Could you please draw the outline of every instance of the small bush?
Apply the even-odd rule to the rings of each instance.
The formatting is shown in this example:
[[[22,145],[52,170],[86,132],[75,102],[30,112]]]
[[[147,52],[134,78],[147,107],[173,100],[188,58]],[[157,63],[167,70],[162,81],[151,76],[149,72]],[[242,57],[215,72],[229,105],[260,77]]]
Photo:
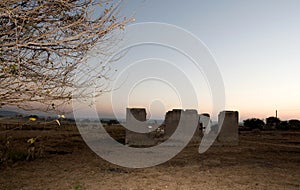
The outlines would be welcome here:
[[[266,118],[266,128],[270,130],[272,130],[277,129],[281,122],[281,120],[279,118],[271,116],[271,117]]]
[[[7,155],[7,158],[6,158],[8,161],[12,161],[14,163],[18,161],[22,161],[26,160],[27,156],[27,152],[25,151],[14,149],[12,150],[10,150]]]
[[[78,184],[79,185],[77,185],[73,188],[76,190],[83,190],[83,187],[82,186]]]
[[[291,129],[295,130],[299,130],[300,128],[300,120],[294,119],[290,120],[288,122],[290,126]]]
[[[281,121],[278,125],[277,123],[276,129],[279,130],[287,130],[291,129],[290,124],[289,125],[288,121]]]
[[[255,118],[250,118],[252,119],[247,119],[243,121],[244,123],[244,125],[245,127],[250,129],[251,130],[257,129],[262,130],[264,128],[265,124],[263,120]]]

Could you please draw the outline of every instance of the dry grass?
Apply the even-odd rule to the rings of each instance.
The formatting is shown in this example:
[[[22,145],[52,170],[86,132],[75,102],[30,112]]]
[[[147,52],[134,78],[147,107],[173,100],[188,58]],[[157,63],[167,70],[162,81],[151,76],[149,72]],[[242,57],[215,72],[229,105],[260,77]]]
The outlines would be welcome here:
[[[198,145],[191,144],[178,155],[164,164],[154,167],[142,169],[129,169],[114,165],[102,159],[90,150],[82,140],[80,135],[74,126],[66,128],[47,130],[27,129],[10,131],[13,140],[12,147],[21,149],[27,146],[26,139],[39,135],[39,140],[36,146],[43,145],[44,155],[31,161],[19,161],[1,165],[0,176],[0,189],[125,189],[231,189],[292,189],[299,190],[300,186],[300,132],[281,132],[277,131],[256,133],[244,132],[240,135],[240,145],[233,147],[212,147],[205,153],[200,155],[197,151]],[[124,136],[124,129],[119,126],[107,126],[107,130],[114,138],[121,140]]]

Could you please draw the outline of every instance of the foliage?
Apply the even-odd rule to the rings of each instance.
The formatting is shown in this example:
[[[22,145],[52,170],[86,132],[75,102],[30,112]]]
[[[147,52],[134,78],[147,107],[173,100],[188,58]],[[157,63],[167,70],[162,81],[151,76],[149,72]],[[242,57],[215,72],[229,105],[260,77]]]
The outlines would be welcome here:
[[[299,130],[300,128],[300,120],[294,119],[290,120],[288,122],[290,126],[291,129]]]
[[[244,122],[244,126],[252,130],[253,129],[260,129],[260,130],[264,128],[265,124],[263,120],[256,118],[250,118],[252,119],[247,119],[242,122]]]
[[[12,163],[19,161],[25,160],[27,155],[26,151],[21,149],[22,148],[16,148],[12,146],[12,136],[8,135],[6,135],[5,138],[1,139],[0,144],[0,164],[3,163],[10,162],[14,162]]]
[[[6,159],[14,163],[18,161],[22,161],[26,160],[27,156],[27,153],[25,151],[17,149],[13,149],[9,151]]]
[[[288,121],[281,121],[279,122],[281,123],[277,124],[276,129],[281,130],[289,130],[290,128],[290,123],[289,125]]]
[[[72,99],[72,90],[79,89],[82,84],[88,85],[92,85],[91,79],[102,78],[106,79],[108,70],[104,65],[99,64],[96,68],[101,68],[86,81],[80,81],[74,76],[84,72],[88,72],[79,69],[88,50],[99,45],[100,49],[97,51],[104,55],[109,55],[112,53],[115,40],[114,32],[122,29],[131,19],[120,17],[120,2],[109,0],[104,1],[84,0],[54,0],[50,1],[30,0],[0,0],[0,86],[1,90],[0,95],[0,106],[11,105],[29,109],[28,101],[34,105],[43,105],[46,110],[52,109],[56,109],[58,105],[68,102]],[[103,85],[92,86],[96,89],[95,94],[101,94]],[[101,14],[94,14],[93,10],[98,10]],[[87,95],[82,90],[80,97]]]
[[[281,122],[279,118],[271,116],[271,117],[266,118],[266,128],[269,129],[274,129],[278,128],[278,127],[280,123]]]
[[[1,136],[0,141],[0,164],[7,163],[11,162],[14,163],[18,161],[31,160],[45,156],[44,155],[44,147],[42,143],[41,142],[37,144],[36,145],[37,139],[41,137],[39,136],[22,141],[26,143],[22,143],[18,142],[17,143],[18,139],[14,139],[12,135],[10,135],[7,133],[5,133],[5,137]]]
[[[300,121],[295,119],[291,119],[293,120],[286,121],[282,121],[277,125],[276,129],[281,130],[299,130],[300,128]]]
[[[83,189],[81,185],[80,186],[79,184],[75,186],[74,189],[77,190],[82,190]]]

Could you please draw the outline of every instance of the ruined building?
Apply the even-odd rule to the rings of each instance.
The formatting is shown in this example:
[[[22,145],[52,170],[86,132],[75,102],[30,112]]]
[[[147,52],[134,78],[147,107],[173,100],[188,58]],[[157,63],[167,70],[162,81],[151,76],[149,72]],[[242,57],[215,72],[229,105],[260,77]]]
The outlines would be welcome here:
[[[218,120],[218,124],[213,131],[213,128],[209,114],[202,114],[198,115],[197,110],[187,109],[188,110],[176,109],[171,110],[173,111],[168,111],[165,116],[164,126],[152,126],[146,122],[146,108],[127,108],[126,113],[126,136],[125,143],[130,146],[153,146],[159,143],[163,139],[161,138],[157,138],[157,131],[160,133],[163,131],[162,135],[164,141],[171,137],[178,128],[179,124],[187,128],[180,131],[180,135],[176,135],[179,141],[181,137],[184,137],[185,133],[190,134],[189,127],[194,130],[194,124],[198,125],[190,142],[199,143],[203,135],[207,135],[210,133],[217,133],[219,130],[219,133],[214,145],[223,145],[225,146],[238,145],[238,111],[223,111],[219,113]],[[157,128],[160,130],[154,130]]]

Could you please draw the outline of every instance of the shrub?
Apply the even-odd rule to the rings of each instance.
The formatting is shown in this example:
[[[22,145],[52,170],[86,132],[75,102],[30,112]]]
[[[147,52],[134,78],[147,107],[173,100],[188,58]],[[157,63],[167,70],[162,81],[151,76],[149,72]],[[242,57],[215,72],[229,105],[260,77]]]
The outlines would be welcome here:
[[[252,119],[247,119],[243,121],[244,123],[244,125],[245,127],[250,129],[251,130],[256,129],[260,129],[260,130],[264,128],[265,124],[263,120],[256,118],[250,118]]]
[[[274,129],[278,128],[278,127],[280,123],[281,122],[279,118],[271,116],[271,117],[266,118],[266,129]]]
[[[291,128],[289,123],[287,122],[289,121],[281,121],[280,123],[276,125],[276,129],[281,130],[289,130]]]
[[[290,120],[288,122],[290,126],[291,129],[299,130],[300,128],[300,120],[294,119]]]

